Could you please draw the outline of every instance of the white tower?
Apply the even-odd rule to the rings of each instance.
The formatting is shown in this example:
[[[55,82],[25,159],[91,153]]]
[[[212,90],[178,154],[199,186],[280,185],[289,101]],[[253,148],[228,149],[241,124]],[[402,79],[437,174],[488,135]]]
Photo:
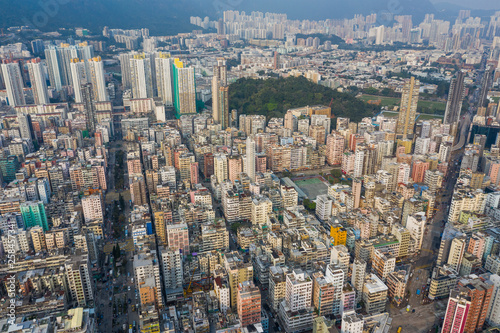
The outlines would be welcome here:
[[[15,106],[24,105],[27,103],[25,101],[23,88],[24,88],[21,72],[20,68],[18,63],[8,62],[1,65],[3,77],[6,86],[9,105],[14,107]]]
[[[28,62],[27,65],[29,73],[34,101],[36,105],[41,105],[48,104],[49,100],[47,86],[44,72],[42,64],[39,57]]]
[[[252,181],[253,183],[255,180],[255,143],[251,137],[247,137],[246,144],[246,166],[247,174]]]

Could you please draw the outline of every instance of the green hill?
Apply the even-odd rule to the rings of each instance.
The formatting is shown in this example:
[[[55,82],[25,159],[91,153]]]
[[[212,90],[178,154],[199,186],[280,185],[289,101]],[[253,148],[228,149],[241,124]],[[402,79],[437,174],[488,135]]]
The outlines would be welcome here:
[[[261,79],[253,79],[241,78],[229,86],[229,93],[230,109],[236,109],[242,114],[254,114],[265,115],[269,118],[274,117],[283,117],[288,109],[310,105],[329,105],[333,97],[332,112],[335,116],[342,117],[348,117],[354,121],[360,121],[363,117],[372,116],[380,109],[376,106],[370,105],[356,98],[352,95],[348,93],[341,93],[324,86],[319,85],[312,82],[303,77],[287,77],[289,78],[269,79],[265,80]]]

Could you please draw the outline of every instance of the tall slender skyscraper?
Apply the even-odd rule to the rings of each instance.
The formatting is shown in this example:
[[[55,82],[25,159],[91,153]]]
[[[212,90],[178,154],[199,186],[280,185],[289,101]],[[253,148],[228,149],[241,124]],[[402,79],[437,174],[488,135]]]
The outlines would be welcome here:
[[[93,93],[95,100],[100,102],[105,101],[109,101],[109,98],[106,86],[103,63],[101,57],[94,57],[88,61],[90,72],[89,71],[90,76],[87,80],[92,84],[94,91]]]
[[[133,98],[153,98],[154,96],[152,70],[151,63],[151,59],[149,55],[143,53],[134,55],[132,59],[130,59],[131,73],[131,80],[132,92]]]
[[[226,60],[223,58],[217,58],[217,65],[214,66],[214,72],[212,82],[212,102],[213,116],[214,120],[222,125],[223,129],[227,128],[229,125],[229,110],[228,103],[224,102],[228,99],[228,90],[226,89],[227,85],[227,71]]]
[[[172,107],[173,105],[172,75],[172,68],[173,58],[170,57],[171,54],[159,52],[155,59],[156,71],[156,77],[158,92],[158,97],[162,99],[163,103],[167,106]]]
[[[10,106],[17,106],[26,104],[24,96],[22,74],[18,63],[8,61],[4,61],[4,62],[1,66],[2,70],[3,78],[7,90],[8,102]]]
[[[27,64],[31,85],[32,91],[34,99],[34,103],[37,105],[49,104],[49,100],[47,87],[45,75],[42,64],[40,58],[29,60]]]
[[[181,115],[188,114],[196,114],[196,97],[195,76],[195,72],[194,68],[184,67],[184,63],[177,58],[175,58],[172,68],[173,80],[174,106],[176,117],[179,119]]]
[[[82,100],[84,104],[86,115],[86,121],[87,129],[89,133],[89,136],[93,136],[95,132],[96,124],[97,123],[96,116],[95,100],[93,96],[93,88],[91,83],[85,83],[82,85],[81,92]]]
[[[255,141],[249,136],[246,141],[246,168],[247,174],[253,183],[255,180]]]
[[[70,64],[71,68],[72,76],[72,84],[75,96],[75,103],[82,103],[83,101],[81,90],[83,84],[87,83],[87,80],[85,68],[85,63],[77,58],[72,59]]]
[[[415,122],[417,106],[419,97],[420,81],[415,79],[416,78],[412,77],[406,80],[403,89],[399,114],[397,125],[396,134],[405,138],[409,135],[413,134]]]
[[[118,56],[120,62],[121,70],[121,78],[123,89],[129,89],[132,87],[131,74],[131,61],[130,61],[136,53],[123,53]]]
[[[465,87],[464,83],[465,73],[461,71],[458,71],[457,76],[451,80],[450,87],[448,95],[448,99],[443,124],[452,124],[458,122],[462,108],[463,100],[465,96]]]
[[[230,127],[229,101],[229,87],[227,86],[222,86],[220,87],[219,88],[219,96],[218,106],[221,117],[222,115],[220,122],[222,126],[223,129]]]

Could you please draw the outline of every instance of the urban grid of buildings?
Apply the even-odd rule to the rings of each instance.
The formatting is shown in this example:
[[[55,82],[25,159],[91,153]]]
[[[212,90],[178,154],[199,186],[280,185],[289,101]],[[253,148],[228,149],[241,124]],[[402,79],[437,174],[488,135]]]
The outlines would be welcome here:
[[[416,332],[415,326],[448,333],[500,332],[500,44],[500,11],[486,20],[462,10],[455,22],[442,21],[429,14],[418,24],[408,15],[395,16],[393,26],[378,25],[376,14],[340,20],[310,21],[289,20],[284,14],[226,11],[221,19],[190,17],[191,24],[217,33],[194,32],[170,36],[150,36],[148,29],[126,30],[105,28],[97,40],[87,29],[76,28],[76,37],[41,39],[0,46],[0,176],[0,279],[0,326],[4,332],[214,332],[218,333],[283,332]],[[390,110],[376,97],[368,103],[382,104],[381,113],[359,120],[334,115],[335,105],[297,105],[287,110],[282,118],[254,115],[230,108],[230,84],[243,77],[272,79],[276,77],[299,76],[341,92],[351,88],[389,90],[401,96],[399,105]],[[439,82],[449,83],[443,115],[426,115],[418,109],[438,90]],[[353,51],[316,36],[338,35],[346,45],[363,45],[369,51]],[[406,48],[372,51],[371,45],[389,47],[404,43]],[[14,35],[30,27],[11,27],[6,33]]]

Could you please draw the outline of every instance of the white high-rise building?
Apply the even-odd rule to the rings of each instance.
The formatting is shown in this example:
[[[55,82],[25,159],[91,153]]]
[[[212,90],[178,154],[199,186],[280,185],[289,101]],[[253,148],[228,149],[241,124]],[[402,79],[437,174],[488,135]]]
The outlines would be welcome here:
[[[416,244],[416,250],[420,250],[422,245],[424,235],[426,220],[425,212],[419,212],[415,214],[408,216],[406,227],[410,233],[411,237],[415,240]]]
[[[155,59],[156,71],[156,76],[158,93],[158,97],[161,98],[164,105],[169,107],[173,107],[173,101],[172,78],[172,68],[173,60],[168,53],[163,53],[159,52]]]
[[[311,307],[312,295],[312,290],[313,284],[312,280],[307,273],[300,270],[295,270],[286,276],[286,294],[285,299],[287,305],[292,312],[297,311]]]
[[[77,58],[86,61],[92,58],[94,54],[93,46],[85,42],[77,45],[63,44],[56,46],[49,46],[45,51],[51,86],[57,90],[61,90],[63,86],[68,86],[73,84],[73,82],[71,67],[71,60]],[[87,65],[85,72],[88,73],[89,69]]]
[[[46,204],[50,202],[50,186],[48,178],[39,178],[37,181],[37,186],[40,199],[44,204]]]
[[[349,267],[350,256],[347,247],[344,245],[336,245],[338,246],[333,246],[331,249],[331,253],[330,264],[337,265],[344,271],[345,276],[347,276],[348,271]]]
[[[183,278],[182,254],[179,249],[166,249],[163,247],[159,247],[160,262],[162,273],[164,285],[164,289],[171,289],[182,288]]]
[[[253,183],[255,180],[255,141],[249,136],[246,141],[246,168],[247,174]]]
[[[75,96],[75,103],[83,103],[83,99],[81,90],[83,84],[87,83],[86,70],[84,61],[81,61],[77,58],[72,59],[70,64],[73,82],[72,83]]]
[[[86,223],[94,220],[103,220],[103,205],[102,200],[100,195],[96,194],[94,195],[86,196],[81,200],[83,213]]]
[[[343,288],[345,277],[344,271],[338,266],[329,264],[326,269],[325,276],[331,279],[334,287],[333,308],[333,314],[336,315],[340,314],[341,303]]]
[[[352,270],[351,283],[358,293],[357,296],[359,297],[362,292],[363,288],[364,281],[366,273],[366,262],[358,259],[355,259],[353,263]]]
[[[457,271],[457,272],[460,271],[460,267],[462,262],[463,256],[465,252],[466,244],[466,238],[464,237],[459,237],[452,240],[449,252],[448,263],[449,266]]]
[[[90,76],[88,79],[89,82],[92,83],[93,91],[94,100],[100,102],[105,101],[109,101],[108,91],[107,91],[104,73],[104,68],[103,63],[101,57],[94,57],[88,61],[89,66],[90,70]]]
[[[130,59],[131,73],[131,78],[132,94],[134,99],[143,98],[153,98],[154,91],[153,88],[152,74],[151,59],[149,55],[143,53],[141,54],[136,54]]]
[[[317,217],[322,221],[327,221],[332,215],[333,198],[327,194],[322,194],[324,195],[318,195],[316,199],[316,207],[315,212]]]
[[[214,155],[214,174],[216,177],[217,181],[219,184],[228,179],[228,165],[227,156],[223,154],[218,154]]]
[[[22,77],[21,70],[18,63],[10,62],[5,62],[1,65],[3,80],[6,86],[8,101],[9,106],[18,106],[26,104],[23,88],[24,88]]]
[[[354,313],[355,314],[351,314],[345,315],[342,319],[341,333],[363,333],[364,321],[363,317],[361,315]]]
[[[49,100],[45,74],[42,62],[41,63],[40,58],[29,60],[27,64],[34,100],[35,105],[41,105],[48,104]]]

